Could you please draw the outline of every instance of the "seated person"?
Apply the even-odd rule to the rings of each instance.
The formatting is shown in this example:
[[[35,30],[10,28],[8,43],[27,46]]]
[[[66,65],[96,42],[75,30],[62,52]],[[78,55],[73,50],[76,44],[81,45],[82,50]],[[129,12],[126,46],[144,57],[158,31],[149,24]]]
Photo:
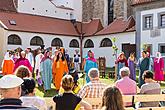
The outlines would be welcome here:
[[[40,110],[47,110],[47,106],[45,100],[39,97],[35,96],[35,83],[34,79],[26,78],[24,80],[24,84],[23,82],[22,87],[23,92],[22,92],[24,96],[20,97],[20,98],[22,101],[23,102],[22,105],[25,106],[33,107],[33,106],[39,109]]]
[[[27,78],[31,76],[32,76],[32,74],[29,69],[25,66],[22,65],[18,67],[15,72],[15,75],[23,79],[23,78]]]
[[[145,82],[146,83],[141,86],[140,94],[160,94],[161,92],[160,84],[155,82],[153,79],[153,73],[150,71],[145,71],[143,75],[143,78]],[[140,107],[158,107],[159,106],[159,102],[141,102],[140,105]]]
[[[61,95],[57,95],[53,97],[53,100],[56,104],[56,110],[75,110],[78,104],[80,104],[80,106],[83,106],[85,110],[92,110],[91,106],[86,102],[84,101],[79,97],[74,94],[73,94],[72,90],[73,86],[73,81],[74,83],[72,76],[70,75],[65,75],[62,79],[62,88],[64,89],[64,93]]]
[[[102,101],[102,109],[100,110],[125,110],[123,104],[123,100],[122,95],[120,91],[117,87],[113,86],[115,87],[109,87],[105,89],[103,94]]]
[[[116,80],[115,86],[120,90],[123,95],[135,95],[137,91],[137,87],[138,88],[135,81],[129,78],[130,71],[128,67],[124,67],[122,68],[121,68],[119,73],[121,77],[121,80],[120,78],[117,82]],[[127,106],[132,106],[132,103],[130,102],[128,103],[124,103],[126,107]]]
[[[2,95],[2,99],[0,101],[0,109],[7,110],[38,110],[37,108],[33,107],[26,107],[22,105],[22,101],[19,99],[21,95],[21,85],[23,82],[24,81],[20,78],[14,75],[7,75],[3,76],[0,80],[0,91]]]

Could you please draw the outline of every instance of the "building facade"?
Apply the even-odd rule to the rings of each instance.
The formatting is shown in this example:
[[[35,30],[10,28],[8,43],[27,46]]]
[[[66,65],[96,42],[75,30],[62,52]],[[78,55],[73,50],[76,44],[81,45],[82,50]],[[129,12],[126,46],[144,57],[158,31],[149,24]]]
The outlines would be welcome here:
[[[142,49],[147,48],[150,52],[153,57],[157,56],[156,55],[156,52],[159,52],[163,55],[161,56],[165,56],[165,35],[164,37],[165,29],[165,8],[156,8],[158,9],[153,9],[142,11],[140,13],[141,22],[140,29],[141,29],[140,31],[141,35],[140,33],[141,42],[140,40],[142,46],[141,50],[142,52]]]

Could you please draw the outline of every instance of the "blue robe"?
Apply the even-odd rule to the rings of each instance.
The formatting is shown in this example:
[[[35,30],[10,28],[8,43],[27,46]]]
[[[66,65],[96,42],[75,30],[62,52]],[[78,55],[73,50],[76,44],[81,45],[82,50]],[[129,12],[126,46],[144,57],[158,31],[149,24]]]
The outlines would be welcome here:
[[[48,58],[47,59],[41,62],[40,67],[41,76],[44,83],[44,89],[47,90],[51,89],[52,75],[52,60]]]
[[[90,60],[86,59],[86,64],[85,62],[84,70],[86,74],[86,83],[90,82],[90,77],[89,79],[88,73],[91,68],[98,68],[98,67],[97,63]]]
[[[136,66],[138,66],[140,70],[139,77],[139,86],[141,89],[141,86],[145,83],[143,79],[143,75],[144,71],[148,70],[149,68],[149,58],[147,57],[145,58],[140,58],[138,61],[138,65]]]

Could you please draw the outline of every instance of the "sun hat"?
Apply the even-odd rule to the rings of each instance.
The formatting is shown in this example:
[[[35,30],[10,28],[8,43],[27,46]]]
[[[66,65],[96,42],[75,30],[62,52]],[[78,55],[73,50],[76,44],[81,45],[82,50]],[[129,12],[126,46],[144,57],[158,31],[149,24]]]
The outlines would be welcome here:
[[[23,80],[15,75],[7,75],[3,76],[0,80],[0,88],[5,89],[7,89],[16,87],[20,86],[23,82]]]

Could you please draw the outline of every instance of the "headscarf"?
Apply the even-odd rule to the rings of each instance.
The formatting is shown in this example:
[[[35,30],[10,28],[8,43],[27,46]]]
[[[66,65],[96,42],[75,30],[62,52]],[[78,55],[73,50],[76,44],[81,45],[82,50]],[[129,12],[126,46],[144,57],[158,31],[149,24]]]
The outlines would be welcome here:
[[[162,57],[160,52],[156,52],[156,58],[158,58],[157,63],[159,63],[159,62]]]
[[[26,59],[26,55],[25,51],[21,51],[20,58],[18,60],[17,59],[15,63],[20,62],[18,61],[25,60]],[[24,52],[25,56],[24,59],[21,54],[23,54]]]
[[[4,60],[11,60],[13,58],[9,57],[9,52],[6,52],[4,58]]]
[[[46,50],[48,51],[45,51],[44,56],[41,61],[42,62],[43,62],[47,59],[48,59],[52,60],[49,55],[46,54],[50,51]]]
[[[94,61],[92,62],[96,62],[98,61],[94,58],[94,54],[91,50],[92,55],[92,59],[91,57],[86,58],[89,60]]]
[[[116,64],[117,63],[122,62],[120,63],[125,63],[125,66],[128,67],[128,63],[126,57],[125,58],[124,52],[121,52],[118,57],[117,60]],[[122,54],[123,55],[124,55],[124,58],[122,59],[120,58]]]

